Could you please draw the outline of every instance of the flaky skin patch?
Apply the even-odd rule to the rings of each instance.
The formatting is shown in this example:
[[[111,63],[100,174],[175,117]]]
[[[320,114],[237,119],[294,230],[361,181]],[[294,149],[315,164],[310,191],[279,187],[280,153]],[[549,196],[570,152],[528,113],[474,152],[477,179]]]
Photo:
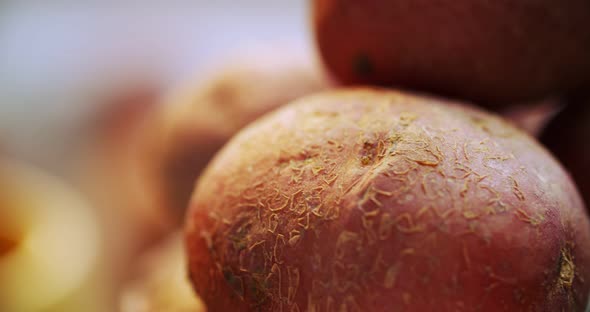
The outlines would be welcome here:
[[[323,93],[296,101],[247,127],[218,154],[199,181],[187,216],[186,239],[192,283],[211,311],[582,311],[589,291],[590,227],[583,205],[570,179],[556,161],[532,139],[498,118],[463,105],[405,93],[375,89],[350,89]]]

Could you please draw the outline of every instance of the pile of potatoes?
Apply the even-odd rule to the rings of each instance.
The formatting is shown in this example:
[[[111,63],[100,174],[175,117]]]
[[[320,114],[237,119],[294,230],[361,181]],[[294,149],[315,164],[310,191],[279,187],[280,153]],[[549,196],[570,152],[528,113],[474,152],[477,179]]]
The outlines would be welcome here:
[[[590,149],[585,141],[590,133],[590,27],[590,2],[581,0],[559,1],[390,1],[310,0],[310,20],[322,66],[311,56],[293,59],[287,51],[271,49],[265,54],[229,63],[207,79],[181,88],[144,116],[136,127],[133,146],[125,151],[127,183],[141,198],[139,207],[170,232],[184,224],[184,254],[180,247],[181,235],[172,235],[163,246],[149,252],[124,294],[121,305],[123,311],[439,311],[585,311],[590,293],[590,220],[583,201],[590,201]]]

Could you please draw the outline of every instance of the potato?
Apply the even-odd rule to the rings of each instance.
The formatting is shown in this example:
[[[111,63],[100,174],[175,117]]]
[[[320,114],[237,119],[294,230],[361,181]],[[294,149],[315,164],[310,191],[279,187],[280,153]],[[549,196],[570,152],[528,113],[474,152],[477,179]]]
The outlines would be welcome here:
[[[185,261],[181,233],[174,233],[157,246],[141,257],[133,278],[126,286],[121,297],[120,312],[159,312],[163,311],[172,312],[205,312],[204,305],[192,291],[188,278],[187,268]]]
[[[105,300],[101,300],[108,307],[100,311],[115,311],[119,300],[119,294],[130,268],[135,268],[135,258],[171,230],[164,214],[147,209],[146,197],[136,184],[136,151],[143,124],[159,100],[161,86],[154,83],[131,80],[127,83],[118,85],[113,89],[106,89],[96,101],[100,105],[90,120],[81,120],[84,125],[79,131],[82,142],[75,151],[76,155],[68,157],[73,160],[67,164],[68,174],[74,182],[85,194],[96,209],[99,226],[104,230],[102,239],[109,243],[104,245],[104,254],[100,264],[98,280],[94,285],[102,284]]]
[[[590,26],[590,2],[583,0],[557,1],[549,0],[527,1],[444,1],[415,0],[410,2],[397,0],[385,1],[314,0],[312,5],[316,41],[325,64],[336,77],[346,83],[364,83],[399,86],[477,101],[490,107],[499,107],[515,101],[525,101],[579,88],[587,88],[590,84]]]
[[[571,174],[579,189],[586,204],[590,204],[590,147],[588,143],[590,136],[590,98],[584,99],[578,98],[576,99],[570,99],[568,105],[551,120],[540,136],[541,142],[562,162],[565,167]]]
[[[84,134],[88,141],[78,149],[79,156],[73,170],[75,178],[92,200],[100,209],[102,219],[111,230],[107,233],[118,242],[108,248],[118,247],[121,251],[116,254],[127,258],[158,238],[170,226],[164,220],[164,216],[160,213],[145,209],[147,205],[144,190],[138,188],[136,183],[138,179],[136,169],[138,146],[146,121],[160,101],[162,87],[152,83],[132,81],[113,90],[105,91],[104,99],[100,99],[101,106],[96,114],[87,123]],[[127,260],[119,259],[117,261],[125,262]]]
[[[213,155],[231,136],[245,125],[262,114],[303,95],[326,88],[330,84],[311,59],[277,49],[265,50],[268,55],[260,54],[249,55],[229,63],[212,74],[207,80],[197,84],[191,83],[173,93],[146,124],[142,146],[138,151],[137,160],[140,180],[138,183],[155,210],[168,215],[174,224],[181,223],[197,177]]]
[[[186,240],[192,284],[212,311],[582,311],[589,296],[590,224],[579,195],[566,173],[548,153],[528,136],[497,117],[457,103],[399,92],[374,89],[344,89],[307,97],[289,105],[245,128],[222,149],[199,179],[186,221]]]

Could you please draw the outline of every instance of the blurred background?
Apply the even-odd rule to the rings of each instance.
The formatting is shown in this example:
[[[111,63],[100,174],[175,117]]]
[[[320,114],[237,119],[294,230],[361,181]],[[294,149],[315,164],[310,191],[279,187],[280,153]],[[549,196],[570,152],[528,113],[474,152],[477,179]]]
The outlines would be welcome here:
[[[0,106],[0,129],[4,144],[40,161],[47,162],[60,158],[62,153],[73,141],[78,133],[72,133],[81,123],[102,109],[102,101],[130,86],[147,85],[163,90],[193,78],[203,71],[210,70],[213,64],[221,62],[236,50],[272,43],[278,45],[287,43],[303,51],[311,48],[305,0],[254,0],[245,5],[236,5],[235,1],[205,1],[197,0],[145,5],[141,4],[108,4],[102,3],[30,4],[26,1],[16,1],[0,4],[0,92],[2,99]]]
[[[233,60],[247,55],[260,57],[258,51],[280,49],[305,60],[315,59],[305,0],[252,0],[240,5],[235,1],[162,1],[151,5],[107,2],[98,3],[9,1],[0,3],[0,187],[0,311],[11,312],[34,311],[197,311],[203,307],[187,298],[184,308],[173,309],[163,304],[157,307],[145,298],[145,292],[158,292],[157,296],[164,297],[162,283],[179,283],[168,275],[184,279],[179,231],[182,221],[130,206],[142,206],[149,190],[131,190],[127,183],[127,167],[139,162],[137,154],[129,157],[129,148],[145,117],[168,103],[165,99],[180,86],[198,86]],[[168,267],[168,272],[151,274],[160,267]],[[185,284],[181,290],[189,298],[192,294]],[[250,62],[250,68],[257,68],[257,62]],[[162,301],[181,301],[163,297]],[[245,90],[256,89],[250,86],[240,87]]]

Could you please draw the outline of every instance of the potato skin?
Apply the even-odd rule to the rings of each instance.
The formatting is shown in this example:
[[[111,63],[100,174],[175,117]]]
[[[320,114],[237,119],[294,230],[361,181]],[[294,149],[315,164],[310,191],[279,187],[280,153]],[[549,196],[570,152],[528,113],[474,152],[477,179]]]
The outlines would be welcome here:
[[[198,182],[190,207],[185,228],[191,281],[210,311],[349,311],[582,311],[588,295],[590,227],[583,205],[571,181],[556,161],[532,139],[494,116],[460,105],[431,98],[375,89],[353,89],[328,92],[302,99],[275,112],[247,127],[229,142],[214,159]]]
[[[181,223],[197,178],[214,154],[241,128],[256,118],[265,113],[301,96],[327,88],[330,84],[318,65],[308,58],[300,55],[292,55],[280,49],[262,49],[262,54],[251,55],[225,64],[200,83],[191,83],[174,92],[146,124],[141,146],[138,152],[139,172],[140,182],[155,211],[162,211],[169,216],[173,224]]]
[[[419,0],[410,2],[395,0],[388,1],[374,0],[361,1],[347,0],[312,0],[314,28],[317,44],[326,66],[337,78],[348,84],[362,83],[397,86],[477,101],[490,107],[499,107],[515,101],[525,101],[589,86],[590,78],[590,29],[590,2],[583,0],[555,1],[551,0],[483,1]]]

